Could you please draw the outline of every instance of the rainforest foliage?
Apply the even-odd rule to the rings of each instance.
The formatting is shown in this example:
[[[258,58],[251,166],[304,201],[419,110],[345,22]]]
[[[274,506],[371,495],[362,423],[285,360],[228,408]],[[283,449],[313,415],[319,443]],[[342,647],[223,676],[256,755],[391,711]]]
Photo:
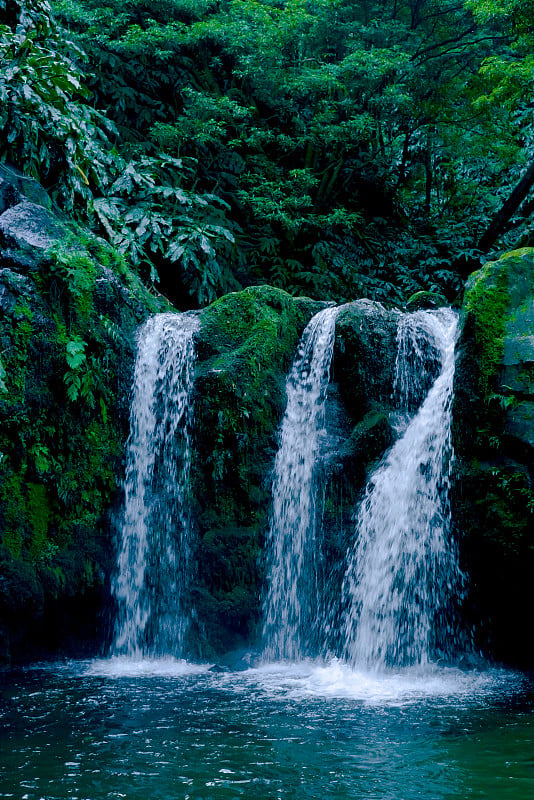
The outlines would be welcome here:
[[[320,303],[364,297],[413,309],[439,299],[456,300],[468,275],[491,257],[492,263],[468,281],[464,308],[468,311],[455,404],[457,473],[454,517],[463,538],[467,573],[473,574],[472,617],[490,617],[489,650],[527,662],[522,609],[532,607],[532,363],[530,354],[534,159],[533,46],[534,0],[121,0],[0,0],[0,182],[0,664],[23,653],[29,642],[50,648],[70,635],[84,646],[104,639],[114,547],[114,513],[120,505],[135,327],[149,314],[172,305],[179,309],[203,307],[198,366],[197,443],[192,478],[198,534],[196,603],[199,627],[214,650],[245,641],[258,626],[262,549],[269,503],[268,474],[276,446],[275,434],[283,409],[283,379],[304,323]],[[348,435],[323,498],[326,551],[331,563],[342,563],[341,514],[350,515],[367,470],[392,439],[377,370],[391,363],[375,326],[366,328],[365,313],[351,320],[340,313],[333,371],[350,418],[337,420]],[[497,256],[519,246],[512,259]]]
[[[41,181],[61,208],[81,218],[128,257],[147,284],[156,284],[179,308],[201,306],[230,290],[264,281],[295,293],[343,301],[362,296],[401,303],[418,290],[438,291],[453,299],[484,249],[508,249],[529,232],[533,111],[532,0],[197,0],[55,0],[0,0],[0,157]]]

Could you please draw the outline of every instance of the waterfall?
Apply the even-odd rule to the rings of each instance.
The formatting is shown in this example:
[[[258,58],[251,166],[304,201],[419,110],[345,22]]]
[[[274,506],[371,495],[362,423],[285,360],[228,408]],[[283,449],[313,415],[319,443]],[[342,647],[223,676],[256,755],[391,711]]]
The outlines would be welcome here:
[[[199,324],[195,315],[164,313],[151,317],[139,331],[133,384],[124,486],[124,510],[121,527],[117,574],[113,589],[118,608],[113,653],[132,656],[172,654],[182,656],[189,620],[187,600],[191,528],[188,505],[188,486],[191,455],[192,399],[194,353],[193,336]]]
[[[381,669],[393,666],[423,665],[446,651],[451,634],[447,610],[461,590],[462,582],[455,548],[450,539],[449,481],[452,457],[451,412],[458,321],[457,314],[449,308],[402,315],[399,322],[395,390],[399,406],[397,441],[371,476],[357,514],[355,546],[350,554],[342,591],[345,611],[342,631],[344,658],[354,666]]]
[[[316,541],[316,468],[320,445],[320,435],[324,422],[324,409],[335,336],[335,322],[339,308],[327,308],[315,315],[304,330],[294,362],[286,381],[287,406],[279,435],[279,447],[275,461],[272,488],[272,507],[267,549],[268,557],[268,589],[263,608],[264,628],[264,654],[267,659],[284,659],[297,660],[306,655],[306,650],[317,624]]]

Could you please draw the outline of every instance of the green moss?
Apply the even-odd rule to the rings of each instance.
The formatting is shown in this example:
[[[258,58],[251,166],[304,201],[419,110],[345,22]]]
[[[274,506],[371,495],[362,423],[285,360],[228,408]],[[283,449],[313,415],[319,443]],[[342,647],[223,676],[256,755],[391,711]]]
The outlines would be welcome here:
[[[172,306],[164,296],[151,293],[143,283],[140,277],[126,261],[123,254],[103,239],[82,230],[78,232],[78,242],[84,245],[89,256],[104,270],[109,270],[121,279],[121,283],[128,291],[131,298],[135,298],[147,311],[152,314],[167,310],[173,310]]]
[[[421,290],[411,295],[406,302],[406,307],[407,311],[411,312],[423,309],[432,309],[448,305],[447,299],[441,294],[436,292]]]
[[[8,333],[10,342],[9,347],[4,350],[4,363],[5,377],[4,382],[8,401],[12,404],[22,401],[25,394],[28,369],[30,366],[29,349],[32,337],[34,333],[33,315],[29,307],[23,301],[16,304],[12,327]]]
[[[270,504],[269,476],[276,452],[276,433],[285,409],[285,378],[305,325],[322,304],[296,300],[282,290],[261,286],[225,296],[201,312],[201,328],[197,345],[198,355],[195,409],[195,445],[192,468],[192,494],[197,504],[195,511],[200,541],[198,559],[199,568],[197,597],[199,621],[209,640],[216,649],[232,648],[252,635],[257,623],[261,579],[258,558],[266,527]]]
[[[95,264],[86,252],[78,250],[70,251],[56,251],[52,264],[52,272],[60,278],[71,297],[79,320],[83,324],[87,324],[92,308],[94,283],[97,271]]]
[[[489,262],[474,275],[467,290],[465,300],[465,308],[472,317],[474,324],[474,332],[477,349],[479,386],[483,396],[487,395],[494,386],[495,380],[500,368],[504,352],[504,341],[507,315],[510,302],[507,267],[503,258],[500,268],[496,269],[496,262]]]
[[[233,353],[252,338],[257,337],[263,332],[280,336],[280,350],[284,349],[284,340],[294,332],[296,318],[301,317],[302,322],[306,317],[306,311],[300,308],[288,293],[270,286],[259,286],[226,295],[204,310],[202,314],[202,325],[207,337],[213,344],[216,351],[220,353]],[[262,349],[271,344],[270,339],[262,341]]]
[[[461,546],[462,566],[471,578],[465,613],[476,625],[477,646],[490,652],[497,658],[522,660],[526,651],[521,625],[524,609],[533,606],[532,577],[534,566],[534,495],[532,487],[531,419],[527,418],[532,384],[531,338],[534,319],[531,300],[534,295],[534,250],[529,248],[508,253],[498,260],[487,264],[470,278],[467,286],[465,308],[467,312],[460,355],[455,401],[455,431],[456,473],[451,496],[454,528]]]
[[[199,554],[199,560],[202,567],[202,575],[200,583],[196,590],[197,609],[211,646],[216,651],[223,652],[231,646],[238,646],[250,638],[251,631],[258,625],[260,584],[258,561],[259,552],[256,529],[252,527],[246,528],[227,528],[207,531],[203,538]]]
[[[500,466],[482,467],[476,460],[472,460],[464,469],[462,476],[464,494],[460,510],[462,517],[462,524],[467,526],[472,538],[480,549],[478,557],[483,558],[482,548],[490,546],[496,547],[502,555],[504,569],[507,559],[514,560],[521,557],[526,557],[530,550],[530,559],[534,558],[534,494],[527,475],[514,469],[510,466]]]
[[[530,258],[534,257],[534,248],[530,247],[526,247],[522,248],[519,248],[515,250],[509,251],[501,256],[498,261],[506,261],[513,260],[515,261],[524,259],[525,257]]]
[[[256,480],[255,469],[264,470],[267,451],[283,409],[285,375],[296,348],[301,331],[311,315],[311,309],[298,304],[285,292],[269,287],[254,287],[222,298],[202,312],[202,328],[198,349],[202,366],[198,382],[197,425],[200,439],[209,438],[205,451],[201,442],[203,471],[208,471],[208,483],[212,488],[216,508],[226,517],[233,496],[234,514],[226,520],[235,523],[251,513],[250,502],[244,497]]]
[[[8,625],[22,637],[35,621],[34,614],[54,600],[68,614],[65,598],[93,594],[97,603],[103,578],[111,570],[112,532],[109,516],[121,478],[128,419],[128,394],[136,326],[151,313],[168,305],[145,290],[117,252],[87,237],[57,247],[45,256],[38,254],[33,264],[30,259],[24,276],[5,269],[0,280],[7,299],[0,320],[0,351],[2,358],[0,393],[0,549],[3,576],[13,574],[13,581],[2,583],[4,596],[0,605],[0,627],[6,623],[1,609],[10,607],[12,616]],[[36,598],[32,603],[17,595],[17,575],[28,575],[28,594]]]

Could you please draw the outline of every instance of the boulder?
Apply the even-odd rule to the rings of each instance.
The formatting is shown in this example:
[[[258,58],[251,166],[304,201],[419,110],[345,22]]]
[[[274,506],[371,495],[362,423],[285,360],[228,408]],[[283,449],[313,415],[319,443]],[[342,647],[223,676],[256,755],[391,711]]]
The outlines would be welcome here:
[[[34,248],[40,250],[46,250],[59,241],[65,238],[68,232],[66,226],[56,217],[44,207],[24,199],[16,205],[10,207],[0,215],[0,243],[6,246],[23,249],[28,248]]]
[[[114,563],[113,514],[120,497],[125,442],[128,434],[128,399],[137,325],[149,314],[164,307],[145,290],[117,253],[94,237],[69,232],[68,248],[63,241],[67,228],[48,209],[12,194],[19,201],[0,214],[0,663],[60,650],[80,654],[99,647],[105,634],[103,609],[109,601],[109,582]],[[68,352],[73,345],[83,357],[69,363]]]
[[[426,309],[434,309],[448,305],[448,301],[442,294],[434,292],[420,290],[409,297],[406,303],[406,311],[411,312]]]
[[[534,664],[534,646],[524,632],[529,623],[529,610],[534,607],[532,575],[534,571],[534,249],[528,248],[506,254],[473,274],[467,283],[463,308],[464,322],[457,367],[454,434],[456,455],[452,496],[453,519],[465,569],[470,578],[466,613],[477,625],[474,636],[480,648],[497,658],[524,666]]]
[[[337,319],[336,330],[336,340],[333,367],[333,376],[339,383],[342,400],[353,418],[360,420],[378,403],[390,405],[394,376],[396,353],[396,341],[399,312],[394,310],[388,310],[378,303],[365,300],[360,300],[343,306]]]
[[[276,450],[276,434],[285,409],[285,378],[306,323],[324,304],[304,299],[295,299],[285,292],[268,286],[259,286],[226,295],[200,312],[201,327],[197,340],[197,360],[195,387],[195,425],[192,476],[193,515],[196,520],[198,575],[195,597],[199,628],[196,646],[205,658],[254,640],[260,619],[260,600],[263,576],[260,556],[266,531],[271,500],[269,478]]]
[[[498,260],[487,264],[471,276],[466,286],[465,307],[468,317],[468,331],[477,350],[477,358],[479,365],[477,390],[481,400],[487,407],[498,402],[504,412],[504,433],[516,440],[522,450],[524,445],[529,451],[533,446],[534,433],[529,426],[532,418],[534,391],[534,248],[525,248],[505,255]],[[528,457],[534,459],[534,449]]]

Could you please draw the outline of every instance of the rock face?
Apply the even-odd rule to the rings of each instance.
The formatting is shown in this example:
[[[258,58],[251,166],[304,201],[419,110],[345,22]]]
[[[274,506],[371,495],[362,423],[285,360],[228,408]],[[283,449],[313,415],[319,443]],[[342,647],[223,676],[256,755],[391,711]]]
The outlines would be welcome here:
[[[113,557],[112,514],[121,482],[123,453],[128,423],[128,388],[137,324],[158,306],[116,254],[97,240],[69,230],[46,208],[23,197],[19,188],[0,176],[3,207],[0,216],[0,664],[12,657],[28,657],[63,646],[79,652],[103,640],[102,609],[106,600]]]
[[[110,610],[110,583],[117,553],[113,522],[120,505],[136,328],[149,314],[169,308],[155,302],[121,260],[101,242],[66,227],[46,206],[22,195],[23,184],[8,184],[3,176],[0,233],[0,662],[50,651],[89,652],[104,644]],[[191,482],[196,538],[193,598],[197,623],[190,651],[202,658],[253,642],[258,632],[264,577],[262,554],[271,503],[270,475],[277,447],[277,432],[285,410],[285,379],[305,325],[325,303],[294,297],[265,285],[228,295],[201,311],[195,390],[195,430]],[[325,551],[333,559],[345,548],[335,497],[355,498],[369,468],[389,443],[391,434],[387,415],[395,347],[396,314],[370,302],[349,304],[341,311],[327,415],[327,445],[323,452]],[[351,506],[348,501],[342,510],[349,526]]]
[[[25,183],[0,170],[0,664],[45,652],[92,653],[104,646],[110,609],[110,582],[116,559],[114,517],[120,505],[136,329],[149,314],[170,308],[150,295],[118,255],[100,241],[68,227],[54,216],[46,199],[32,183],[30,195],[24,195]],[[199,312],[191,489],[195,534],[193,605],[197,612],[189,652],[204,659],[257,641],[265,576],[263,554],[271,503],[271,476],[285,404],[285,380],[305,325],[324,304],[261,285],[228,295]],[[534,250],[513,252],[473,274],[466,289],[455,402],[455,472],[452,499],[454,522],[464,567],[472,578],[466,612],[472,620],[484,620],[475,635],[480,648],[504,660],[531,666],[534,662],[526,621],[534,605]],[[392,442],[391,411],[399,312],[367,301],[356,301],[340,308],[319,464],[322,563],[326,594],[339,597],[345,556],[354,529],[353,512],[368,475]]]
[[[0,241],[13,247],[22,249],[26,247],[41,250],[45,250],[66,237],[67,233],[65,226],[61,225],[51,212],[39,205],[26,200],[22,201],[6,209],[0,216]]]
[[[464,306],[465,322],[458,365],[455,408],[457,465],[453,501],[453,513],[467,571],[470,577],[470,612],[473,622],[482,619],[474,635],[480,646],[500,659],[526,665],[534,664],[534,644],[527,632],[534,603],[534,448],[534,249],[525,249],[509,253],[472,275],[466,287]]]
[[[306,322],[325,304],[306,299],[296,299],[279,290],[265,285],[225,296],[201,312],[201,328],[197,344],[198,360],[195,394],[195,439],[192,486],[198,541],[198,577],[193,599],[199,625],[196,638],[200,655],[208,656],[255,642],[261,625],[260,613],[265,570],[262,556],[271,503],[271,473],[277,449],[277,434],[285,409],[285,380]],[[388,312],[376,303],[358,302],[343,307],[337,322],[338,335],[332,370],[334,380],[329,391],[322,469],[324,486],[323,515],[324,552],[330,564],[342,564],[347,542],[343,530],[351,528],[352,502],[362,487],[367,471],[388,445],[391,434],[387,415],[394,364],[397,312]],[[342,578],[332,569],[332,582]],[[338,498],[341,494],[347,501],[340,506]]]
[[[270,287],[254,287],[222,298],[201,312],[201,328],[197,344],[198,362],[195,386],[195,421],[192,490],[198,547],[197,553],[198,577],[192,601],[198,615],[199,629],[195,638],[200,655],[206,656],[242,646],[253,638],[258,626],[262,571],[260,559],[270,503],[269,475],[276,447],[276,430],[284,411],[284,380],[304,326],[322,304],[311,301],[297,301],[284,292]]]

